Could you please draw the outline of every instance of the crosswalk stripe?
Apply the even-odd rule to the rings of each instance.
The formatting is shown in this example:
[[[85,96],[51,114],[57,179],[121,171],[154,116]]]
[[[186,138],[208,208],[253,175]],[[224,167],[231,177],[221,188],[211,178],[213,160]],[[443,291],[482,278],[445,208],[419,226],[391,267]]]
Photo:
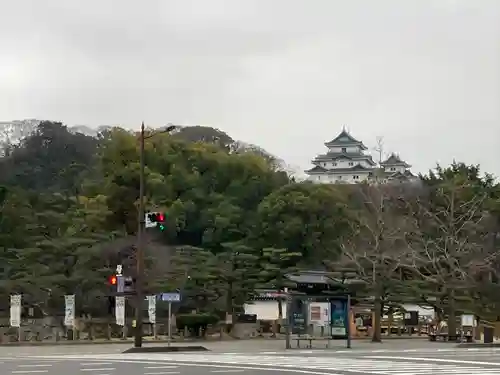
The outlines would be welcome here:
[[[107,360],[128,362],[148,360],[182,365],[205,364],[223,364],[239,366],[256,366],[288,369],[289,368],[331,371],[353,372],[369,374],[390,375],[434,375],[438,373],[442,375],[477,375],[500,374],[500,363],[488,362],[466,361],[459,362],[450,360],[435,361],[434,359],[423,360],[422,358],[386,356],[377,356],[357,358],[351,357],[302,357],[262,355],[242,355],[236,356],[231,353],[191,354],[167,354],[150,353],[146,354],[133,354],[65,356],[66,359],[91,360]],[[496,367],[493,368],[484,367],[484,365]],[[49,355],[43,358],[51,358]]]
[[[352,354],[356,355],[358,354],[381,353],[437,353],[435,352],[444,353],[449,353],[453,354],[456,353],[479,352],[491,353],[492,352],[500,351],[500,348],[416,348],[412,349],[372,349],[368,350],[358,349],[341,350],[331,349],[311,349],[305,350],[295,349],[276,351],[268,351],[256,352],[256,354],[263,355],[296,355],[320,353],[343,354]],[[228,354],[241,356],[242,355],[248,355],[248,352],[225,352]],[[209,354],[221,354],[216,352],[212,352]]]

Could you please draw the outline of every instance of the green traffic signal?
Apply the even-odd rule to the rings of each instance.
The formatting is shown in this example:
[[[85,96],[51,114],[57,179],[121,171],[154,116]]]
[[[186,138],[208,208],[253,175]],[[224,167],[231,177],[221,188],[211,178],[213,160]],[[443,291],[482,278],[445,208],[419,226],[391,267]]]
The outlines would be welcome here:
[[[163,224],[159,224],[159,227],[160,231],[164,231],[166,229],[164,225]]]

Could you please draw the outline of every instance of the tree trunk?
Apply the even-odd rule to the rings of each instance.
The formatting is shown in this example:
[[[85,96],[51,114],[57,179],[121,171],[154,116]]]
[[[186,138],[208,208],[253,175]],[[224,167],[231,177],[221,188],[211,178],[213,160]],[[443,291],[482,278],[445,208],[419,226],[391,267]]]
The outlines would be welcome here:
[[[456,324],[456,318],[455,299],[455,295],[454,290],[450,290],[449,294],[448,295],[448,327],[448,333],[449,337],[452,336],[456,336],[457,325]]]
[[[480,323],[481,325],[480,316],[478,315],[475,316],[476,320],[476,327],[473,329],[474,333],[474,340],[481,341],[481,332]]]
[[[272,337],[276,337],[280,330],[281,324],[283,317],[283,312],[281,296],[277,298],[278,308],[278,320],[274,322],[273,327],[273,332]],[[282,291],[278,290],[277,292],[278,294]]]
[[[372,342],[382,342],[381,328],[382,312],[382,299],[380,294],[378,290],[377,290],[375,294],[374,307],[373,319],[372,326],[373,324]]]
[[[231,281],[229,284],[228,282],[228,288],[226,298],[226,313],[227,315],[231,315],[232,320],[232,324],[231,324],[226,327],[227,333],[230,333],[234,324],[234,316],[233,311],[234,313],[233,298],[233,286]]]
[[[281,297],[278,297],[278,321],[279,319],[280,323],[283,318],[283,314],[282,301]],[[278,293],[280,293],[279,290]]]

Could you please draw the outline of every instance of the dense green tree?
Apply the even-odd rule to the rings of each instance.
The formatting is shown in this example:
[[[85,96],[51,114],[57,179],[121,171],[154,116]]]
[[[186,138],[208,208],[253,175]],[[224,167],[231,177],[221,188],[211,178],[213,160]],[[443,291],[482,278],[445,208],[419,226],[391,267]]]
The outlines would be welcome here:
[[[335,186],[321,184],[302,183],[286,185],[275,191],[262,200],[258,208],[255,235],[255,243],[265,247],[284,248],[291,252],[299,252],[303,255],[300,263],[318,267],[322,265],[325,259],[334,258],[340,254],[341,238],[349,228],[348,211],[347,202],[342,191]]]
[[[78,133],[74,134],[69,132],[66,126],[56,122],[43,121],[31,135],[27,137],[18,145],[14,145],[7,156],[0,159],[0,182],[25,189],[40,191],[49,190],[53,191],[66,192],[72,195],[78,193],[79,188],[86,170],[91,167],[94,161],[97,139]]]
[[[236,313],[241,313],[244,303],[247,302],[252,295],[259,280],[260,272],[258,265],[258,257],[253,253],[252,249],[240,243],[225,243],[223,252],[219,252],[215,257],[215,276],[220,289],[220,294],[225,297],[225,312],[234,317]]]
[[[296,265],[301,261],[302,255],[300,252],[292,252],[287,249],[267,248],[263,248],[260,260],[260,265],[261,269],[260,276],[260,280],[265,286],[274,288],[279,294],[285,291],[285,288],[293,286],[289,282],[286,276],[297,273],[300,268]],[[281,322],[283,318],[282,299],[278,297],[277,301],[278,313],[278,320]]]
[[[475,287],[482,287],[478,284],[482,278],[481,274],[485,271],[491,273],[498,258],[498,248],[494,241],[496,236],[496,219],[491,211],[495,206],[498,190],[491,176],[481,176],[478,166],[468,166],[462,163],[455,163],[447,168],[438,167],[436,171],[422,177],[423,185],[420,196],[415,205],[413,217],[417,218],[418,229],[411,243],[414,249],[416,267],[414,269],[426,285],[426,290],[434,290],[433,297],[442,304],[439,306],[448,317],[448,327],[452,333],[456,328],[456,310],[464,307],[463,299]]]
[[[184,127],[171,134],[156,134],[148,128],[145,149],[145,200],[147,210],[167,212],[166,231],[153,228],[145,230],[146,290],[150,293],[179,290],[183,295],[180,311],[237,314],[258,285],[282,291],[287,285],[285,275],[305,268],[339,270],[349,264],[367,284],[367,297],[375,297],[376,311],[382,305],[397,302],[398,298],[435,299],[452,315],[453,303],[479,314],[479,306],[491,316],[499,310],[494,298],[500,261],[497,256],[500,239],[500,189],[491,176],[481,176],[478,167],[457,163],[421,177],[420,184],[394,186],[344,186],[293,182],[281,168],[278,161],[259,147],[236,142],[223,132],[208,127]],[[79,312],[103,315],[107,290],[106,279],[118,264],[124,264],[126,274],[134,275],[137,252],[139,181],[139,135],[120,128],[106,128],[96,138],[75,133],[59,123],[43,122],[18,145],[10,145],[0,160],[0,307],[8,310],[8,294],[22,292],[25,302],[47,314],[61,313],[64,293],[76,293]]]

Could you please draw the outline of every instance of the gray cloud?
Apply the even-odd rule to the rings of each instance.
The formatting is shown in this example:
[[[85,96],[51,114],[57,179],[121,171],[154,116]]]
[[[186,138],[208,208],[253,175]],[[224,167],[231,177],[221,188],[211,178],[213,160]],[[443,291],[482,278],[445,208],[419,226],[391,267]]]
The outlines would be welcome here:
[[[0,0],[0,112],[2,120],[34,117],[61,120],[70,124],[123,124],[130,127],[144,120],[151,124],[176,123],[205,124],[219,127],[236,137],[259,145],[305,170],[314,155],[323,151],[323,142],[334,137],[346,123],[354,136],[373,146],[377,135],[385,136],[386,152],[395,151],[422,172],[437,162],[448,163],[455,159],[483,165],[486,170],[500,175],[498,142],[500,136],[500,3],[495,0],[349,0],[275,0],[271,1],[197,0],[100,1],[58,0]]]

